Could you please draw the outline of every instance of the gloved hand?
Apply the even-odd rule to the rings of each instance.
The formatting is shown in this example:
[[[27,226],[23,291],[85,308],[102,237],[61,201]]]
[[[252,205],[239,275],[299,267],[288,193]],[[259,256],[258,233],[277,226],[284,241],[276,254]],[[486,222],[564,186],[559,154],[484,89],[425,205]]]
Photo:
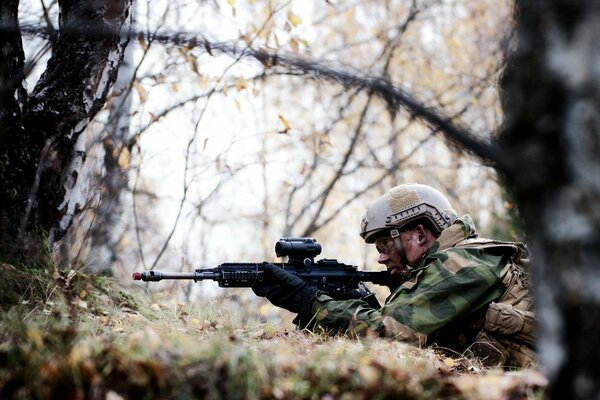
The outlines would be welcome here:
[[[309,316],[311,303],[315,297],[318,290],[316,288],[309,285],[300,278],[272,264],[264,263],[264,277],[263,282],[255,284],[252,289],[256,295],[267,298],[274,305],[305,316]]]
[[[378,301],[374,293],[369,290],[364,284],[365,283],[360,282],[359,284],[360,290],[356,289],[349,290],[342,294],[338,294],[334,295],[329,293],[327,294],[335,300],[362,300],[369,304],[370,307],[377,309],[381,309],[381,306]]]

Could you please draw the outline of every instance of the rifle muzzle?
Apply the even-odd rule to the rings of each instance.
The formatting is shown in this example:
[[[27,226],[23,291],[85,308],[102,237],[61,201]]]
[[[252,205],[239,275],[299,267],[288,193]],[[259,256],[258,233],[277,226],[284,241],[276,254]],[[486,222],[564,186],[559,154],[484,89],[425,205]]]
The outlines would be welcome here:
[[[146,271],[142,272],[134,272],[133,275],[133,279],[135,280],[150,281],[159,281],[163,279],[162,273],[158,271]]]

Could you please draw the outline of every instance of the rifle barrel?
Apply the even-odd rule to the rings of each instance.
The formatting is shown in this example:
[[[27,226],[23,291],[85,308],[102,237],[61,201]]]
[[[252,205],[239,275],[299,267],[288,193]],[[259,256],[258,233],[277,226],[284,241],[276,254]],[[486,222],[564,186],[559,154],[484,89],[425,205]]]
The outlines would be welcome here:
[[[151,271],[137,272],[133,273],[133,280],[152,281],[160,281],[164,279],[179,279],[183,280],[188,279],[196,280],[196,273],[192,272],[165,272],[155,271]]]

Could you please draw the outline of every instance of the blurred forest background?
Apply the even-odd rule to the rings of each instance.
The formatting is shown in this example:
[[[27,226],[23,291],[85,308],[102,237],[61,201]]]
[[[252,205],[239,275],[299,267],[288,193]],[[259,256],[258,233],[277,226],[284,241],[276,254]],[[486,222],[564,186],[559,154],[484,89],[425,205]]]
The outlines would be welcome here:
[[[169,353],[159,367],[151,362],[165,338],[157,326],[142,329],[129,318],[158,322],[184,335],[169,339],[172,344],[190,335],[224,333],[222,343],[234,343],[227,362],[210,343],[184,370],[195,378],[217,371],[208,386],[182,388],[206,397],[220,391],[224,377],[236,376],[237,361],[251,359],[265,350],[244,340],[287,338],[291,332],[273,331],[268,323],[282,318],[246,291],[221,292],[214,283],[133,285],[130,272],[151,269],[186,271],[227,262],[274,260],[273,244],[282,236],[314,236],[323,245],[323,257],[377,270],[375,251],[362,243],[358,235],[360,218],[367,206],[389,188],[401,182],[422,182],[443,190],[459,212],[472,214],[482,236],[529,242],[540,326],[540,353],[554,398],[590,398],[600,393],[600,384],[594,379],[600,360],[588,350],[598,344],[600,236],[598,134],[597,30],[600,11],[593,1],[423,0],[290,1],[263,0],[166,1],[92,0],[87,1],[7,0],[0,3],[2,58],[0,62],[0,250],[5,288],[0,356],[23,368],[0,372],[1,393],[48,398],[61,391],[60,374],[73,385],[73,397],[109,398],[101,379],[119,383],[131,362],[149,380],[181,358]],[[326,388],[304,393],[307,385],[315,389],[314,371],[276,361],[270,366],[297,371],[300,379],[283,388],[268,386],[269,372],[248,361],[246,371],[260,370],[261,376],[247,376],[237,397],[303,397],[328,393]],[[478,365],[442,359],[417,382],[406,383],[412,397],[475,392],[474,382],[461,386],[443,379],[453,372],[479,372]],[[207,316],[184,308],[184,303],[214,299],[248,307],[252,312],[221,330],[227,317],[221,311]],[[382,379],[398,379],[390,364],[354,352],[368,367],[335,378],[356,383],[378,374],[366,398]],[[20,392],[14,388],[31,379],[38,372],[56,386]],[[167,288],[173,303],[151,302],[130,296]],[[154,343],[141,360],[122,359],[112,354],[135,354],[146,339]],[[245,326],[249,319],[264,325],[256,333]],[[312,337],[310,355],[326,338]],[[156,394],[177,388],[161,381]],[[529,383],[517,390],[519,396],[530,396]],[[99,354],[106,364],[88,366]],[[108,287],[99,275],[114,275]],[[35,353],[47,344],[51,355]],[[88,336],[101,341],[96,346],[85,341]],[[119,331],[131,339],[123,345]],[[214,355],[206,365],[197,360]]]
[[[482,138],[491,136],[501,121],[497,84],[510,29],[511,2],[412,1],[294,2],[250,1],[133,3],[134,29],[144,37],[131,39],[115,85],[105,107],[78,140],[87,157],[77,186],[84,192],[76,199],[83,212],[61,243],[61,255],[67,263],[96,272],[109,270],[125,279],[136,269],[188,270],[229,261],[274,259],[275,240],[283,236],[314,236],[323,244],[323,256],[374,269],[376,256],[358,237],[360,218],[368,205],[385,191],[401,182],[425,182],[445,192],[459,211],[472,214],[483,234],[508,238],[518,237],[509,215],[511,207],[496,183],[495,173],[447,146],[436,131],[403,110],[392,110],[370,92],[345,88],[331,82],[308,79],[305,73],[224,55],[186,40],[201,32],[205,39],[311,58],[336,68],[384,77],[410,90],[422,102],[435,106],[457,121],[473,127]],[[40,69],[50,50],[46,40],[33,38],[27,48]],[[58,10],[51,3],[43,15],[36,1],[23,23],[38,26],[44,14],[52,21]],[[162,44],[155,37],[159,33],[173,39]],[[30,79],[35,80],[36,68],[32,68]]]

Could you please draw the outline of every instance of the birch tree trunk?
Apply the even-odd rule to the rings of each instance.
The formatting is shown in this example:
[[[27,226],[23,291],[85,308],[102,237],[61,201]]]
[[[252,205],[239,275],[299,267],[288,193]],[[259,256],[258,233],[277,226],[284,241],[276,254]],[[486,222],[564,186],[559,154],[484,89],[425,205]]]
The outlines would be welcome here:
[[[0,17],[3,24],[14,27],[14,33],[0,36],[2,55],[0,65],[0,183],[0,256],[6,260],[41,265],[50,264],[49,245],[62,237],[80,208],[69,196],[77,181],[78,168],[85,160],[85,153],[76,150],[77,140],[90,121],[101,108],[116,77],[126,43],[118,33],[127,22],[131,0],[60,0],[59,33],[45,70],[30,95],[23,88],[23,74],[24,58],[18,26],[18,0],[7,0],[0,4]]]
[[[600,398],[600,285],[600,140],[600,70],[597,63],[600,58],[600,7],[596,1],[576,1],[547,0],[543,1],[517,1],[517,17],[516,48],[509,58],[509,63],[502,81],[505,124],[498,141],[511,162],[504,172],[506,185],[515,197],[528,232],[533,264],[539,328],[539,349],[542,365],[551,381],[550,396],[556,399],[583,399]]]
[[[113,95],[110,103],[108,121],[105,128],[102,139],[103,158],[101,171],[97,175],[98,183],[101,189],[100,201],[94,212],[94,222],[91,227],[90,238],[90,258],[99,260],[94,263],[89,263],[95,273],[109,271],[111,267],[119,259],[118,242],[123,230],[122,219],[123,215],[122,192],[128,188],[129,164],[132,148],[130,128],[130,123],[132,111],[132,83],[135,79],[136,67],[134,63],[134,47],[130,43],[125,50],[123,60],[119,68],[118,75],[113,87]]]

